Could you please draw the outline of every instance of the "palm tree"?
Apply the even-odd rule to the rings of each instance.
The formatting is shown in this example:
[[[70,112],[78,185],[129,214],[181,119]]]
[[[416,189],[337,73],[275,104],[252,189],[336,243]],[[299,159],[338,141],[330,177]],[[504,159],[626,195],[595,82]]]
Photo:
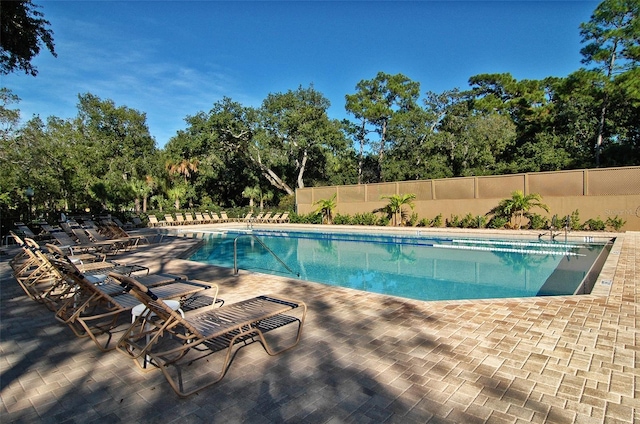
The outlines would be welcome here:
[[[187,187],[183,185],[176,185],[167,191],[167,193],[168,197],[174,201],[174,203],[176,210],[180,210],[180,200],[186,195],[187,191]]]
[[[264,208],[264,205],[265,201],[273,200],[274,194],[272,191],[268,191],[264,192],[261,191],[259,196],[258,198],[260,202],[260,208],[261,212]]]
[[[184,183],[187,184],[189,178],[194,174],[198,172],[199,159],[188,160],[190,159],[184,159],[178,163],[170,161],[166,163],[166,168],[171,175],[180,175],[184,176]]]
[[[522,219],[529,210],[535,207],[540,207],[549,213],[549,207],[545,204],[541,203],[542,197],[536,193],[532,193],[525,196],[522,190],[517,190],[511,193],[512,197],[502,200],[494,211],[508,217],[510,221],[511,221],[515,215],[515,225],[519,230],[521,227]]]
[[[323,223],[332,224],[333,212],[337,205],[336,199],[338,194],[334,194],[334,196],[330,199],[321,199],[314,203],[314,205],[319,205],[315,213],[319,213],[322,214]]]
[[[415,206],[413,200],[415,200],[416,196],[415,194],[397,194],[395,195],[385,196],[381,196],[382,199],[388,199],[389,203],[386,208],[388,212],[393,218],[393,225],[396,226],[398,225],[398,214],[402,220],[402,206],[407,205],[413,210]]]
[[[254,199],[261,199],[262,192],[259,186],[254,186],[256,187],[245,187],[245,188],[242,193],[242,196],[249,199],[249,205],[251,209],[252,213],[253,211],[254,203]]]

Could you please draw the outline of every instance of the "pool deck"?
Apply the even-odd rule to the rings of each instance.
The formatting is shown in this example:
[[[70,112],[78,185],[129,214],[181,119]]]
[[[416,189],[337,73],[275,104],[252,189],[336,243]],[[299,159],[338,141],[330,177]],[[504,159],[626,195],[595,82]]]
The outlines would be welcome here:
[[[43,306],[28,299],[10,274],[7,255],[0,256],[0,422],[88,423],[93,422],[199,422],[412,423],[640,423],[640,335],[639,330],[640,232],[620,233],[591,295],[470,301],[421,302],[278,277],[242,272],[237,277],[227,270],[175,258],[194,245],[197,239],[170,238],[119,256],[118,261],[143,264],[155,271],[183,273],[191,277],[218,283],[221,297],[228,303],[263,294],[279,294],[305,301],[309,308],[302,339],[298,347],[272,358],[256,343],[240,350],[222,382],[183,400],[176,396],[159,371],[141,373],[128,358],[116,351],[101,353],[90,340],[77,338]]]

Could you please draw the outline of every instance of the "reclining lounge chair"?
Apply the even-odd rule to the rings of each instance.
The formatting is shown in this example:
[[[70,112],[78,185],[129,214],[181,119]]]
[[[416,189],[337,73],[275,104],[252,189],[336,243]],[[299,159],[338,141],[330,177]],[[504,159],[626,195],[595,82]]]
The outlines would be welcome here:
[[[175,392],[181,397],[185,397],[218,382],[223,378],[238,350],[254,342],[259,342],[269,355],[275,355],[295,347],[300,339],[306,314],[306,305],[302,302],[271,296],[260,296],[216,309],[197,310],[182,316],[160,300],[155,290],[146,288],[132,278],[115,274],[109,275],[120,282],[122,286],[147,307],[149,313],[140,315],[118,342],[117,349],[134,360],[142,369],[149,363],[161,369],[165,377]],[[265,333],[279,329],[293,323],[298,325],[295,333],[288,336],[285,341],[279,340],[275,349],[266,340]],[[193,361],[206,357],[207,368],[221,360],[221,367],[218,371],[192,366]],[[195,388],[185,389],[185,382]]]
[[[64,275],[69,284],[77,288],[73,296],[69,298],[58,309],[55,316],[59,321],[69,326],[77,337],[90,337],[102,351],[112,350],[116,346],[109,346],[115,329],[123,330],[131,325],[131,310],[140,304],[136,297],[124,292],[119,284],[108,278],[96,283],[75,269],[67,261],[55,260],[54,264]],[[217,297],[217,286],[182,280],[176,280],[172,282],[154,287],[154,291],[161,299],[180,299],[208,289],[215,289],[214,304]]]

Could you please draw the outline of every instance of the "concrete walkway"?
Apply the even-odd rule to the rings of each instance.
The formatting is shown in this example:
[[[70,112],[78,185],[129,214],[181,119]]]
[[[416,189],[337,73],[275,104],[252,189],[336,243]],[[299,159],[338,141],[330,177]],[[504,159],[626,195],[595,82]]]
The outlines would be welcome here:
[[[218,384],[186,399],[177,398],[159,371],[142,373],[120,352],[101,353],[90,340],[76,338],[69,329],[57,322],[46,308],[28,299],[11,276],[5,259],[0,266],[0,422],[88,423],[93,422],[204,422],[407,423],[444,422],[467,423],[640,423],[640,349],[638,287],[640,272],[640,232],[620,235],[592,295],[474,301],[419,302],[270,276],[245,273],[235,278],[229,271],[174,258],[194,244],[192,239],[166,240],[161,244],[139,249],[119,260],[150,265],[153,271],[178,272],[200,279],[214,281],[220,286],[220,296],[229,303],[259,294],[280,294],[304,300],[310,307],[301,343],[294,349],[272,358],[257,343],[241,350],[224,379]]]

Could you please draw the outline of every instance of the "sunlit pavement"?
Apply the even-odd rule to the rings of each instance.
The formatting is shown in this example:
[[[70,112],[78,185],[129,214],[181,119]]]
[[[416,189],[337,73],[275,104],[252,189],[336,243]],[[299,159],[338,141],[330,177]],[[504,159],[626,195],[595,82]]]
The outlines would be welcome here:
[[[89,339],[77,339],[69,329],[58,322],[46,308],[28,299],[10,274],[7,255],[2,256],[0,288],[0,422],[14,422],[281,422],[330,423],[353,422],[561,423],[640,422],[640,373],[637,366],[640,356],[638,290],[640,271],[640,232],[630,232],[619,236],[592,295],[497,300],[421,302],[246,272],[237,277],[227,270],[175,258],[198,242],[191,238],[170,238],[119,257],[119,261],[149,265],[152,271],[183,273],[193,278],[217,282],[221,297],[228,303],[263,294],[279,294],[304,300],[309,309],[301,343],[294,349],[272,358],[257,343],[241,349],[225,378],[219,383],[184,400],[177,397],[159,371],[142,373],[120,352],[101,353]]]

